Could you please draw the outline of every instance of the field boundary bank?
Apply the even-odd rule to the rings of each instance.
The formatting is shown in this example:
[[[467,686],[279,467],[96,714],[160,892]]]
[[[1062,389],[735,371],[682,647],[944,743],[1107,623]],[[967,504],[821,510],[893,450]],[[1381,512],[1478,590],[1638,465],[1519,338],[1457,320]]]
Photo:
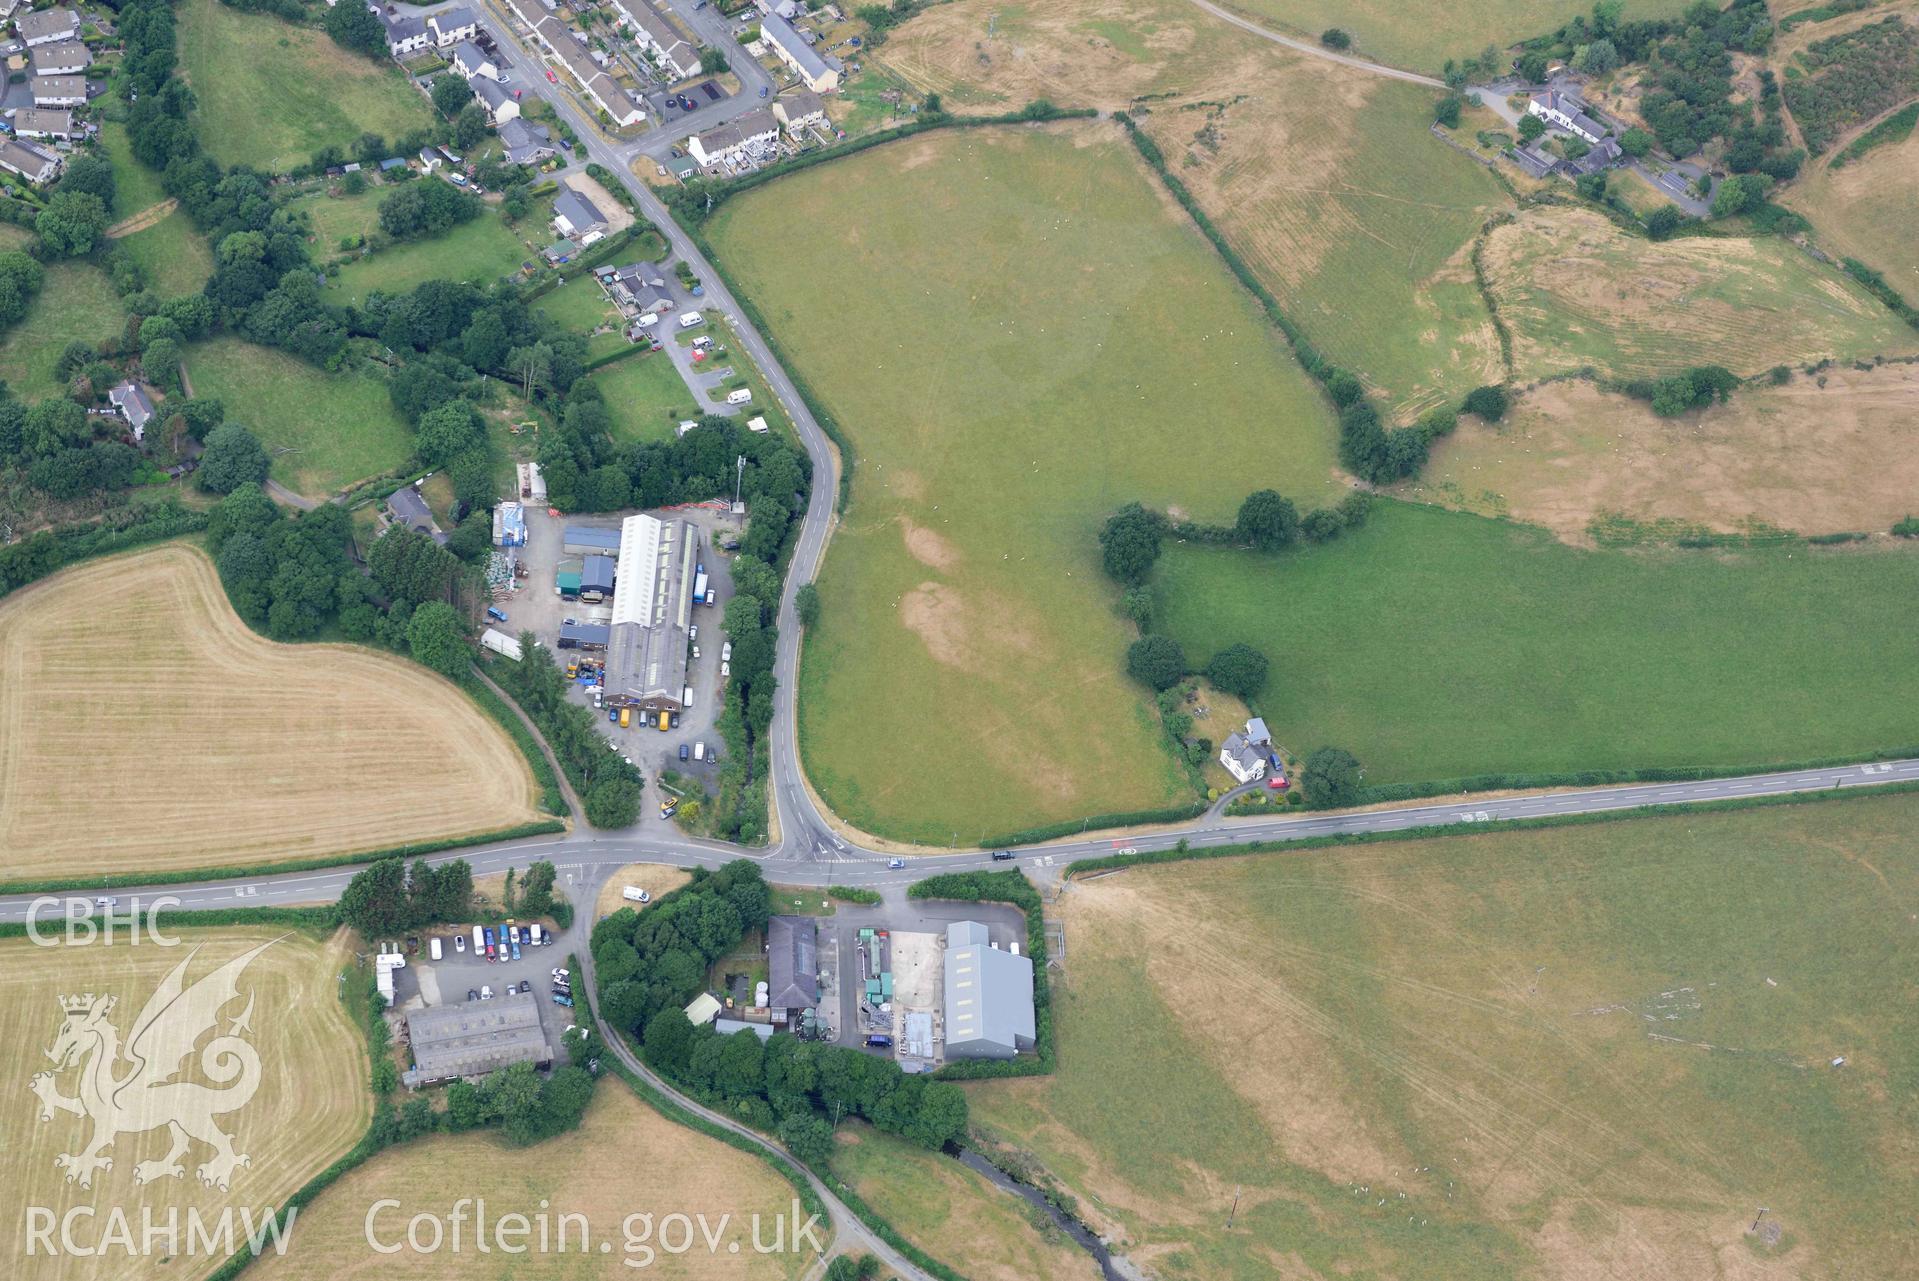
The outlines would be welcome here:
[[[1427,824],[1388,832],[1341,833],[1284,840],[1257,840],[1221,847],[1170,849],[1076,860],[1063,869],[1062,881],[1123,871],[1133,867],[1312,850],[1344,846],[1494,834],[1508,832],[1674,817],[1684,814],[1725,812],[1919,793],[1919,782],[1907,781],[1836,789],[1830,788],[1765,796],[1667,802],[1599,812],[1496,820],[1484,823]]]
[[[253,877],[265,877],[376,862],[391,858],[406,858],[539,835],[565,832],[568,825],[557,817],[471,835],[404,844],[367,851],[318,856],[247,866],[206,867],[147,873],[114,873],[82,878],[0,881],[0,894],[54,893],[69,890],[117,889],[205,882],[224,882]]]
[[[456,683],[509,734],[525,756],[542,791],[542,807],[557,817],[569,818],[583,809],[580,799],[559,771],[556,755],[528,714],[481,670],[475,667],[468,679]]]

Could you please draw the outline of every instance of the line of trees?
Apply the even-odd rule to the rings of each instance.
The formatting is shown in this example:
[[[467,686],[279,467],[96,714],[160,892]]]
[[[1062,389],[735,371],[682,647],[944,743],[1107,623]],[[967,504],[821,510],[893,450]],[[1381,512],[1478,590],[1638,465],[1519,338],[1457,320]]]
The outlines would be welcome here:
[[[472,913],[473,878],[470,866],[464,859],[451,860],[436,867],[419,858],[410,867],[402,857],[377,860],[352,877],[338,901],[341,921],[371,941],[400,935],[431,925],[469,920]]]
[[[568,684],[564,673],[532,631],[521,634],[522,657],[519,662],[503,661],[489,665],[489,673],[516,701],[539,728],[567,776],[584,801],[586,820],[598,828],[628,827],[638,819],[643,787],[642,777],[601,734],[593,711],[566,700]]]

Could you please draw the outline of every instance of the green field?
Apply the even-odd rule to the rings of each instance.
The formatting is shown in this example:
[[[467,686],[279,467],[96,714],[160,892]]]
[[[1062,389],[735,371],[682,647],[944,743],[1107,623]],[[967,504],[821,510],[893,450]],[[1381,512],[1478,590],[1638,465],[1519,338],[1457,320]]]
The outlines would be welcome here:
[[[1919,951],[1909,912],[1919,895],[1919,797],[1897,796],[1719,814],[1677,816],[1169,866],[1077,885],[1061,904],[1070,957],[1054,991],[1061,1064],[1052,1078],[969,1087],[975,1129],[1037,1155],[1095,1221],[1167,1281],[1325,1277],[1539,1278],[1888,1277],[1907,1275],[1919,1185],[1910,1139],[1919,1127],[1919,1026],[1910,993]],[[1759,1206],[1779,1239],[1747,1234]],[[1235,1227],[1222,1225],[1237,1192]]]
[[[341,301],[358,306],[372,290],[400,294],[431,278],[485,284],[516,275],[522,263],[536,255],[514,227],[506,222],[494,206],[487,206],[477,217],[437,237],[390,244],[367,256],[353,258],[333,272],[332,281],[346,295]],[[313,256],[324,264],[340,254],[342,238],[372,236],[379,232],[378,204],[393,189],[378,185],[356,196],[330,197],[323,194],[304,196],[288,205],[290,209],[306,214],[314,231]],[[530,217],[518,226],[537,230],[537,225]]]
[[[824,615],[804,646],[799,734],[811,780],[837,812],[866,829],[917,841],[972,841],[1012,827],[1182,802],[1191,793],[1165,749],[1151,708],[1120,671],[1128,634],[1098,564],[1094,536],[1103,515],[1132,498],[1224,519],[1249,487],[1273,485],[1311,503],[1334,491],[1333,424],[1286,347],[1186,220],[1165,203],[1117,130],[1095,127],[952,131],[883,147],[779,180],[728,202],[709,229],[722,259],[851,440],[857,459],[851,503],[819,579]]]
[[[183,210],[176,209],[151,226],[119,238],[114,242],[145,268],[151,289],[163,299],[201,291],[212,273],[213,257],[204,240]]]
[[[214,0],[184,0],[179,7],[179,44],[183,70],[199,102],[195,126],[208,152],[224,165],[246,164],[278,173],[305,161],[323,144],[346,146],[365,131],[391,138],[432,121],[430,104],[408,85],[400,69],[383,57],[376,60],[338,46],[317,27],[300,27],[267,15],[242,12]]]
[[[219,397],[224,403],[228,419],[250,427],[273,456],[273,478],[298,493],[317,498],[405,463],[412,453],[410,432],[389,401],[384,385],[371,376],[348,373],[332,375],[278,351],[227,337],[193,345],[185,360],[195,397]]]
[[[623,442],[665,441],[673,439],[676,422],[694,416],[694,398],[665,352],[637,355],[621,360],[593,374],[593,380],[603,391],[613,422],[615,438]]]
[[[54,366],[65,347],[75,340],[96,344],[122,335],[127,315],[104,270],[84,261],[65,261],[46,265],[42,289],[35,297],[28,314],[0,340],[0,375],[14,395],[31,400],[62,390],[54,377]]]
[[[100,139],[113,166],[115,182],[115,203],[112,214],[115,221],[126,219],[167,199],[160,175],[139,162],[133,155],[125,124],[113,121],[106,121],[101,124]]]
[[[1919,590],[1919,557],[1909,550],[1821,552],[1804,547],[1736,553],[1584,551],[1559,543],[1542,529],[1383,501],[1365,526],[1330,544],[1274,557],[1173,546],[1155,570],[1160,616],[1196,665],[1224,644],[1247,641],[1273,658],[1273,677],[1255,706],[1284,745],[1299,753],[1330,743],[1354,751],[1375,783],[1458,778],[1489,772],[1549,772],[1670,766],[1733,766],[1871,752],[1919,743],[1919,636],[1908,605]]]
[[[1325,29],[1339,26],[1353,36],[1352,54],[1437,75],[1446,59],[1474,57],[1490,44],[1502,49],[1524,39],[1547,34],[1576,14],[1589,13],[1590,5],[1574,5],[1547,0],[1477,0],[1472,4],[1424,14],[1410,14],[1401,0],[1232,0],[1224,6],[1294,34],[1316,40]],[[1623,16],[1628,20],[1673,17],[1685,10],[1688,0],[1626,0]]]
[[[1782,363],[1806,366],[1826,358],[1842,360],[1919,350],[1919,335],[1838,270],[1822,266],[1783,238],[1688,237],[1657,243],[1628,235],[1590,210],[1532,209],[1491,233],[1484,256],[1490,288],[1514,337],[1517,376],[1528,379],[1590,367],[1621,377],[1658,377],[1695,364],[1716,363],[1748,377]]]
[[[1332,360],[1353,370],[1404,420],[1501,377],[1497,337],[1471,268],[1471,242],[1486,220],[1512,203],[1489,170],[1428,135],[1433,91],[1374,77],[1313,59],[1273,52],[1274,75],[1257,96],[1223,106],[1214,102],[1154,111],[1144,119],[1169,164],[1314,344]]]
[[[1899,141],[1875,147],[1858,160],[1836,169],[1829,164],[1811,166],[1811,172],[1782,195],[1783,202],[1812,220],[1817,241],[1827,250],[1855,258],[1884,273],[1890,283],[1910,301],[1919,298],[1919,202],[1913,199],[1914,184],[1919,183],[1919,129]]]

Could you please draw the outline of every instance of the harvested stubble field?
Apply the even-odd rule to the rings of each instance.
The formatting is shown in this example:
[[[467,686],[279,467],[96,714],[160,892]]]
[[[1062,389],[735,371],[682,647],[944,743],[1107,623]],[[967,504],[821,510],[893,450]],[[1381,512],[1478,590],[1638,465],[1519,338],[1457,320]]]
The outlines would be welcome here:
[[[574,1281],[657,1276],[686,1281],[773,1281],[797,1276],[813,1255],[755,1252],[752,1219],[760,1216],[762,1243],[775,1241],[774,1215],[791,1215],[792,1188],[760,1161],[661,1117],[612,1077],[601,1080],[579,1132],[527,1150],[510,1149],[490,1134],[437,1136],[385,1152],[322,1193],[303,1215],[285,1256],[264,1258],[246,1274],[264,1281],[359,1281],[398,1275],[430,1281],[474,1281],[511,1276],[516,1281]],[[538,1248],[538,1235],[525,1237],[526,1251],[506,1261],[490,1238],[491,1254],[478,1251],[470,1216],[456,1252],[447,1218],[462,1198],[483,1199],[489,1227],[512,1214],[549,1225],[548,1249]],[[677,1224],[661,1236],[660,1221],[673,1214],[702,1215],[721,1243],[710,1253],[696,1225],[690,1251],[668,1254],[661,1244],[680,1245]],[[408,1221],[417,1213],[438,1217],[449,1234],[437,1253],[405,1247]],[[562,1227],[560,1215],[584,1215],[590,1234],[582,1251],[579,1226]],[[398,1254],[375,1253],[367,1239],[370,1214],[376,1241],[403,1246]],[[631,1215],[649,1216],[631,1225],[632,1245],[622,1223]],[[390,1199],[400,1204],[375,1212],[375,1202]]]
[[[321,29],[294,24],[264,13],[245,12],[216,0],[184,0],[178,18],[181,65],[199,104],[194,125],[208,152],[223,165],[248,165],[279,173],[304,162],[322,145],[350,146],[363,131],[389,138],[430,124],[434,116],[425,98],[409,86],[401,70],[384,57],[374,59],[337,45]]]
[[[1155,572],[1156,616],[1196,665],[1227,644],[1247,642],[1272,656],[1274,677],[1255,706],[1281,743],[1301,754],[1328,743],[1352,750],[1376,784],[1466,778],[1474,775],[1689,766],[1735,767],[1902,749],[1919,741],[1919,633],[1911,625],[1910,601],[1919,596],[1919,558],[1909,546],[1833,549],[1787,546],[1745,551],[1577,549],[1538,528],[1383,500],[1363,527],[1325,545],[1276,556],[1192,546],[1169,546]]]
[[[365,1041],[339,997],[337,974],[353,965],[345,940],[257,927],[206,929],[168,927],[179,947],[104,945],[41,948],[25,937],[0,941],[0,1058],[12,1099],[0,1113],[0,1144],[8,1156],[0,1183],[11,1212],[0,1234],[8,1275],[40,1281],[150,1281],[183,1275],[203,1276],[226,1256],[188,1255],[184,1229],[190,1209],[212,1224],[228,1208],[262,1218],[262,1208],[277,1204],[355,1145],[371,1117]],[[181,1159],[182,1175],[136,1184],[136,1163],[163,1159],[169,1147],[167,1130],[121,1133],[106,1152],[113,1166],[94,1175],[91,1190],[67,1183],[55,1155],[82,1152],[93,1130],[89,1121],[61,1111],[42,1123],[39,1103],[26,1092],[30,1077],[53,1066],[44,1054],[62,1028],[61,998],[84,993],[112,995],[117,1002],[107,1019],[127,1039],[148,999],[173,968],[193,954],[183,980],[189,985],[254,948],[270,943],[238,980],[238,999],[222,1011],[217,1030],[223,1035],[250,1000],[253,1012],[246,1037],[262,1065],[257,1093],[214,1121],[251,1163],[233,1172],[227,1192],[202,1185],[196,1168],[214,1153],[197,1141]],[[96,1211],[73,1221],[80,1245],[102,1240],[114,1207],[126,1215],[139,1249],[143,1211],[164,1226],[171,1210],[181,1215],[182,1245],[175,1257],[129,1257],[118,1249],[90,1258],[66,1253],[27,1255],[25,1207],[44,1207],[58,1219],[76,1207]],[[182,1062],[180,1080],[219,1089],[226,1081],[207,1072],[197,1050]],[[77,1095],[77,1073],[67,1070],[54,1081],[63,1096]],[[89,818],[110,821],[109,810],[92,809]],[[115,1076],[129,1075],[121,1060],[110,1065]]]
[[[1646,402],[1602,391],[1585,381],[1543,384],[1524,393],[1500,425],[1465,418],[1457,432],[1439,442],[1420,478],[1403,489],[1411,497],[1545,526],[1567,541],[1586,542],[1593,521],[1617,515],[1645,525],[1665,520],[1727,533],[1761,523],[1806,534],[1885,530],[1919,505],[1919,365],[1889,364],[1865,372],[1839,365],[1815,377],[1797,373],[1788,385],[1743,387],[1729,402],[1673,420],[1657,417]]]
[[[1826,164],[1811,166],[1808,176],[1782,193],[1781,201],[1807,217],[1813,223],[1815,240],[1830,251],[1855,258],[1884,273],[1889,283],[1909,300],[1919,299],[1919,165],[1919,129],[1901,141],[1876,147],[1858,160],[1836,169]]]
[[[176,543],[69,569],[0,602],[0,821],[0,859],[9,880],[239,866],[389,847],[407,841],[474,834],[535,820],[539,796],[525,759],[497,725],[453,686],[418,665],[370,649],[336,644],[279,645],[255,634],[233,613],[210,560],[195,546]],[[406,728],[404,745],[393,738],[396,721]]]
[[[996,1188],[982,1176],[953,1159],[858,1123],[841,1128],[833,1168],[869,1205],[923,1251],[975,1281],[1094,1281],[1101,1274],[1092,1259],[1021,1198]]]
[[[1657,243],[1628,236],[1596,213],[1558,208],[1527,211],[1490,234],[1484,257],[1491,288],[1514,337],[1516,372],[1521,381],[1590,366],[1617,377],[1657,377],[1697,364],[1719,364],[1748,376],[1778,365],[1907,353],[1919,348],[1919,335],[1839,271],[1821,266],[1779,238],[1744,239],[1692,237]]]
[[[803,651],[800,737],[811,779],[836,811],[861,827],[900,839],[942,843],[1086,815],[1164,806],[1191,795],[1163,746],[1155,716],[1121,669],[1128,634],[1098,564],[1097,529],[1105,514],[1132,498],[1225,520],[1248,490],[1269,484],[1310,505],[1337,493],[1330,414],[1284,344],[1178,209],[1165,200],[1113,125],[947,131],[880,148],[783,179],[728,202],[710,230],[718,251],[850,438],[857,460],[850,506],[818,582],[824,610]],[[818,232],[797,240],[781,231],[799,222]],[[931,731],[940,768],[925,768]]]
[[[1919,1036],[1910,1001],[1919,892],[1919,797],[1899,796],[1721,814],[1675,816],[1140,869],[1076,886],[1059,905],[1071,948],[1054,1007],[1063,1053],[1054,1077],[970,1087],[975,1126],[1038,1156],[1100,1226],[1119,1230],[1127,1254],[1169,1281],[1357,1276],[1772,1281],[1906,1275],[1919,1195],[1913,1069]],[[1221,1228],[1237,1191],[1237,1223]]]

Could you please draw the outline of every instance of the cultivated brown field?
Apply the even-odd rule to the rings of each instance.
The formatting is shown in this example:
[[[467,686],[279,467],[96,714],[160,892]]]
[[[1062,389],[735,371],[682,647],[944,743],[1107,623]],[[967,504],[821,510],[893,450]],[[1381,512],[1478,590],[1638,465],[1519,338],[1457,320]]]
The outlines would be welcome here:
[[[602,1079],[579,1132],[526,1150],[511,1150],[490,1134],[439,1136],[386,1152],[325,1191],[301,1218],[286,1256],[263,1259],[247,1276],[262,1281],[368,1281],[402,1276],[423,1281],[574,1281],[655,1276],[685,1281],[770,1281],[797,1276],[812,1255],[762,1255],[753,1249],[751,1215],[762,1215],[762,1243],[774,1242],[773,1214],[791,1213],[792,1188],[760,1161],[661,1117],[615,1078]],[[510,1257],[476,1251],[470,1209],[461,1251],[452,1250],[450,1236],[436,1253],[377,1254],[367,1240],[367,1220],[376,1202],[390,1198],[401,1204],[373,1214],[374,1239],[384,1245],[404,1243],[408,1220],[421,1213],[446,1221],[460,1198],[483,1199],[489,1223],[509,1214],[549,1215],[548,1248]],[[721,1243],[711,1254],[695,1227],[692,1250],[678,1255],[660,1252],[659,1220],[670,1214],[703,1215]],[[636,1213],[653,1216],[650,1262],[637,1246],[629,1252],[622,1222]],[[586,1216],[589,1250],[581,1252],[577,1227],[565,1233],[566,1252],[560,1252],[560,1214]],[[663,1239],[677,1245],[676,1227]],[[731,1217],[721,1234],[720,1215]]]
[[[1808,534],[1844,531],[1883,531],[1919,505],[1919,365],[1891,364],[1863,372],[1841,365],[1816,377],[1797,374],[1788,385],[1743,387],[1728,403],[1677,419],[1658,418],[1646,403],[1577,381],[1542,385],[1522,394],[1504,422],[1490,426],[1470,417],[1438,444],[1420,478],[1404,488],[1407,496],[1546,526],[1568,542],[1585,543],[1592,521],[1613,514],[1643,523],[1670,521],[1730,532],[1755,521]]]
[[[343,936],[328,940],[256,927],[178,930],[179,946],[78,946],[47,950],[24,938],[0,941],[0,1076],[8,1102],[0,1110],[0,1151],[6,1152],[0,1194],[9,1209],[0,1239],[5,1275],[28,1281],[136,1281],[205,1276],[226,1255],[192,1251],[183,1234],[189,1209],[213,1224],[226,1208],[250,1210],[256,1219],[354,1146],[372,1116],[364,1039],[338,996],[337,973],[353,964]],[[51,1121],[39,1121],[40,1104],[26,1089],[31,1076],[52,1066],[44,1053],[62,1029],[61,997],[85,993],[113,995],[117,1003],[108,1017],[127,1046],[138,1015],[167,974],[197,948],[183,980],[188,986],[261,944],[270,944],[241,974],[235,999],[206,1036],[227,1033],[250,999],[253,1010],[244,1037],[259,1057],[258,1092],[213,1120],[251,1163],[232,1172],[228,1192],[202,1185],[196,1171],[214,1150],[196,1141],[180,1159],[182,1175],[136,1183],[136,1164],[168,1155],[167,1130],[121,1134],[107,1151],[112,1168],[94,1173],[91,1189],[67,1182],[54,1157],[83,1150],[93,1129],[83,1118],[56,1110]],[[170,1209],[182,1215],[183,1239],[170,1262],[164,1251],[131,1259],[123,1251],[92,1259],[37,1247],[28,1257],[28,1208],[41,1207],[59,1219],[76,1209],[92,1209],[96,1217],[74,1219],[78,1246],[102,1242],[115,1207],[124,1212],[139,1242],[143,1209],[163,1224]],[[207,1073],[197,1050],[185,1059],[179,1080],[219,1089],[228,1079]],[[61,1095],[78,1097],[77,1073],[69,1069],[55,1078]],[[111,1068],[115,1078],[130,1074],[123,1060]]]
[[[252,632],[231,610],[210,560],[195,545],[175,544],[75,567],[0,602],[0,866],[8,879],[248,865],[387,847],[407,841],[492,831],[536,818],[537,793],[528,765],[506,734],[451,684],[413,663],[364,648],[335,644],[279,645]]]

